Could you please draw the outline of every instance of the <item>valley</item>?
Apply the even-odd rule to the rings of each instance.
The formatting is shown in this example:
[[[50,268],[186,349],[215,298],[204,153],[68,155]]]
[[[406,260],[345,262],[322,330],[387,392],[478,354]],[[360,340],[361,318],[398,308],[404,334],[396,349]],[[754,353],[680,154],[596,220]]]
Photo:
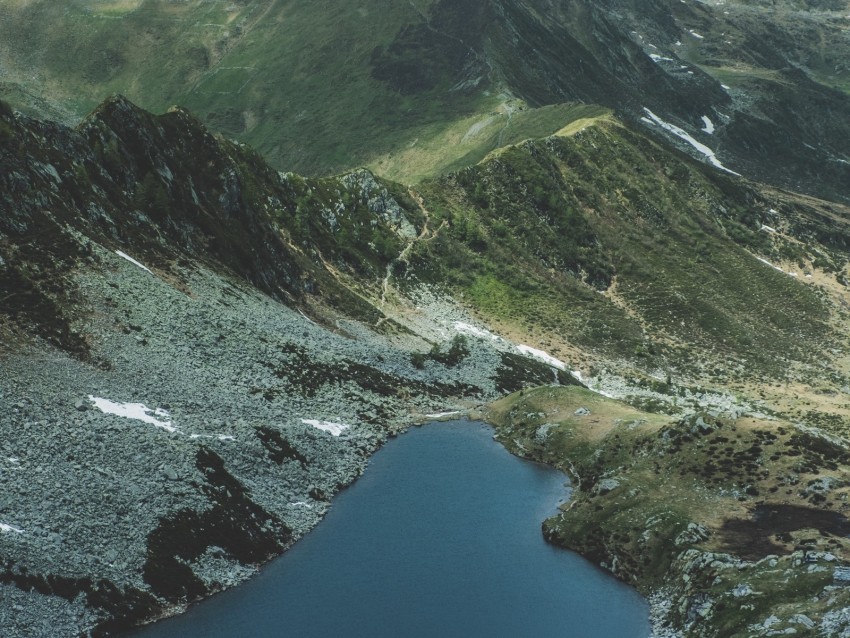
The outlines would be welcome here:
[[[571,476],[574,497],[542,525],[545,538],[600,565],[648,598],[655,636],[850,636],[847,451],[850,446],[850,194],[848,190],[847,2],[808,0],[550,2],[525,0],[310,3],[264,0],[217,2],[0,0],[0,560],[0,625],[4,636],[107,636],[186,610],[193,603],[244,581],[318,525],[340,491],[362,475],[373,453],[412,425],[459,414],[488,421],[510,453],[551,465]]]

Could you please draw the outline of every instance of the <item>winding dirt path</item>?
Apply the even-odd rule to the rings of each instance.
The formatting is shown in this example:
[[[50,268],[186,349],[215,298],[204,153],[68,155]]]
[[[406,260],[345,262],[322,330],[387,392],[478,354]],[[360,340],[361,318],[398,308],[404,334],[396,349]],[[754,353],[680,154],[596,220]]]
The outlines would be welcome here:
[[[385,276],[382,281],[381,288],[382,292],[378,309],[383,312],[387,302],[387,297],[391,283],[393,268],[400,263],[408,263],[408,257],[414,246],[418,243],[433,240],[437,235],[448,223],[444,219],[438,228],[432,231],[429,227],[430,221],[430,213],[424,205],[424,198],[410,186],[408,193],[417,204],[424,217],[424,222],[421,230],[418,236],[408,242],[396,258],[389,262],[387,266]],[[381,317],[375,325],[377,327],[387,319],[387,317]]]

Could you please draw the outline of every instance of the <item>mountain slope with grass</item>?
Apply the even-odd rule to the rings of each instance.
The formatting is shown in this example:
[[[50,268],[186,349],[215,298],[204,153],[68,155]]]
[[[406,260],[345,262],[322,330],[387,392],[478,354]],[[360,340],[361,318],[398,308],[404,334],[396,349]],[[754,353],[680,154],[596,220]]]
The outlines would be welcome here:
[[[778,471],[808,482],[823,467],[840,482],[845,461],[823,447],[822,440],[845,441],[848,413],[846,281],[850,212],[843,206],[759,184],[697,161],[602,107],[580,107],[556,134],[501,146],[471,166],[406,187],[362,169],[322,179],[277,172],[248,146],[213,134],[185,108],[154,115],[117,96],[100,105],[74,129],[0,108],[0,372],[3,376],[0,417],[0,594],[12,603],[0,609],[0,624],[10,636],[108,634],[182,609],[189,603],[242,581],[318,523],[336,493],[362,472],[372,451],[404,427],[445,413],[474,412],[512,392],[510,401],[535,399],[531,387],[546,386],[561,413],[569,414],[576,396],[620,399],[613,410],[660,426],[705,411],[784,425],[795,454],[749,457],[748,474],[721,478],[746,497],[733,517],[741,528]],[[574,517],[550,523],[552,538],[604,563],[624,565],[634,551],[632,538],[585,505],[580,491]],[[613,572],[649,593],[693,582],[676,596],[714,596],[703,572],[679,569],[677,549],[659,545],[660,557],[647,573],[630,564]],[[622,461],[621,449],[587,445],[577,452],[567,447],[538,452],[543,461],[575,465],[575,476],[589,485]],[[584,547],[573,532],[591,524],[618,542]],[[655,605],[658,622],[693,633],[689,619]],[[839,601],[806,611],[797,597],[793,608],[822,622]],[[528,453],[533,432],[517,429],[508,446]],[[689,508],[685,498],[676,521],[709,525]],[[726,549],[749,561],[745,541]],[[841,514],[845,504],[837,492],[828,507]],[[794,550],[795,528],[777,550]],[[785,468],[788,455],[807,461],[797,469]],[[830,550],[840,566],[847,560],[840,545]],[[525,416],[509,427],[541,426]],[[673,468],[687,451],[664,458]]]
[[[540,0],[446,0],[391,3],[327,1],[316,3],[264,0],[171,3],[158,0],[48,2],[0,1],[0,62],[3,96],[18,107],[73,124],[111,93],[123,93],[146,108],[161,111],[176,103],[190,107],[210,128],[254,145],[276,168],[314,175],[336,173],[362,165],[406,184],[474,164],[489,152],[508,143],[550,135],[577,119],[576,104],[597,104],[706,160],[706,148],[734,171],[785,188],[847,202],[849,101],[845,90],[846,3],[757,2],[685,3],[678,0],[579,2]],[[646,110],[676,129],[654,125]]]

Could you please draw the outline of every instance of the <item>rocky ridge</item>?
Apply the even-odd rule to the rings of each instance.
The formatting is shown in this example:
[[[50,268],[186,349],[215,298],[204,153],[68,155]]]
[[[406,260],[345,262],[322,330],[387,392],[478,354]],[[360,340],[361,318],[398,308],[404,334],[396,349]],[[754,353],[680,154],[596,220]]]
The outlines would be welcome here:
[[[314,184],[256,166],[251,152],[212,137],[180,110],[157,119],[116,98],[74,132],[4,112],[0,282],[3,290],[0,474],[0,578],[3,636],[105,635],[183,609],[189,602],[242,581],[312,528],[327,510],[333,495],[361,474],[371,453],[393,434],[430,414],[465,409],[496,397],[507,343],[498,348],[460,336],[451,319],[473,321],[458,308],[452,316],[430,314],[430,342],[386,316],[378,333],[371,324],[384,315],[364,295],[380,290],[378,276],[423,223],[416,205],[407,210],[368,171]],[[510,364],[511,385],[558,379],[559,369],[516,353]],[[298,241],[311,224],[349,235],[349,244],[335,244],[318,230],[314,242]],[[316,191],[330,188],[338,205],[318,205]],[[279,227],[275,211],[285,208],[296,231]],[[359,214],[368,232],[358,250]],[[354,286],[360,277],[372,287]]]

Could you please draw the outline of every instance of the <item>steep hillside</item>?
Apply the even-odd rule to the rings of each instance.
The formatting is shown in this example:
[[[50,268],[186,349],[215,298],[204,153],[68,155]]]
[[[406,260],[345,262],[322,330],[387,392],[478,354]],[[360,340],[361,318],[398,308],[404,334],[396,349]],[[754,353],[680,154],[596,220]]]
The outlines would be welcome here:
[[[511,389],[541,382],[575,383],[573,378],[505,343],[498,347],[442,336],[434,313],[425,339],[387,317],[381,310],[382,282],[393,259],[428,230],[426,215],[409,194],[362,171],[331,179],[309,180],[272,171],[249,149],[214,137],[183,110],[155,117],[118,98],[101,105],[76,131],[14,115],[4,104],[0,117],[0,335],[0,448],[0,593],[3,636],[103,635],[177,610],[188,602],[241,581],[319,522],[335,493],[362,473],[369,455],[390,435],[430,413],[469,407]],[[439,321],[470,319],[460,306]]]
[[[741,637],[781,635],[844,636],[850,628],[847,607],[850,602],[846,566],[850,550],[847,539],[847,439],[782,418],[711,411],[679,418],[647,413],[580,388],[540,388],[523,394],[518,393],[493,405],[485,415],[497,425],[498,439],[516,454],[555,465],[571,475],[575,490],[572,501],[542,525],[549,541],[578,551],[646,593],[652,602],[657,635],[699,637]]]
[[[519,331],[533,325],[537,338],[567,352],[573,347],[639,362],[641,366],[688,378],[715,379],[723,383],[793,378],[817,379],[823,352],[838,340],[831,301],[812,275],[818,268],[844,277],[848,236],[846,211],[828,217],[807,200],[768,191],[685,160],[623,124],[602,119],[579,131],[507,148],[477,166],[421,186],[431,200],[432,219],[446,218],[450,230],[412,254],[422,259],[412,270],[426,280],[448,282],[479,312]]]
[[[185,604],[243,580],[319,522],[334,494],[361,474],[370,454],[396,431],[446,412],[468,411],[532,386],[580,386],[655,413],[686,416],[702,409],[824,427],[835,437],[847,435],[847,208],[756,184],[696,161],[595,106],[555,135],[501,148],[472,167],[407,188],[362,169],[326,179],[272,171],[250,147],[215,136],[183,108],[154,117],[123,98],[112,98],[72,130],[0,108],[0,596],[0,625],[9,636],[102,635],[185,608]],[[605,523],[592,517],[558,527],[559,540],[599,560],[599,549],[570,542],[571,525]],[[640,586],[680,585],[671,562],[655,564],[673,574]],[[797,443],[820,454],[816,438]],[[667,615],[674,628],[687,624]]]
[[[684,3],[680,1],[451,0],[389,3],[303,2],[260,0],[229,2],[138,0],[105,3],[78,0],[69,3],[0,1],[0,58],[4,96],[18,106],[73,122],[112,92],[124,93],[147,108],[162,110],[176,102],[190,107],[212,128],[252,144],[279,169],[326,175],[364,165],[406,183],[473,164],[502,144],[552,134],[577,117],[571,104],[598,104],[633,122],[644,121],[646,109],[682,131],[646,124],[653,133],[671,139],[702,160],[708,148],[733,170],[762,181],[827,198],[847,202],[850,99],[845,90],[847,2],[762,2]]]

